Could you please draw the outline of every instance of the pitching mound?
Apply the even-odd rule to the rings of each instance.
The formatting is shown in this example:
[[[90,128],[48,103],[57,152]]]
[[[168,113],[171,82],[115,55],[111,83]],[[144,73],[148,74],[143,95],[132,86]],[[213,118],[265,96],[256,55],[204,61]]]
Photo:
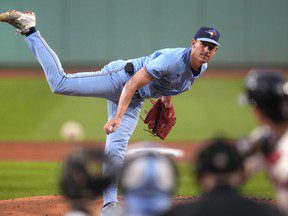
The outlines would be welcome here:
[[[49,216],[60,216],[64,215],[68,208],[68,206],[63,197],[55,195],[56,196],[44,196],[34,197],[15,199],[0,201],[0,208],[1,216],[11,215],[16,216],[34,216],[38,215]],[[180,196],[173,198],[173,203],[176,204],[183,202],[192,201],[197,199],[197,196]],[[102,203],[102,199],[98,199],[100,200],[95,201],[91,207],[92,211],[96,213],[100,211]],[[270,202],[275,203],[275,201],[259,198],[255,198],[250,198],[260,202]]]

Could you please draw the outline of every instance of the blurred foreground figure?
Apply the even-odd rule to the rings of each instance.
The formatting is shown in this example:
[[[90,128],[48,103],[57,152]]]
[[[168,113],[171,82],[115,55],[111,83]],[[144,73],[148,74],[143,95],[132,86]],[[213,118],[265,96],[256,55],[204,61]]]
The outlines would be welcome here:
[[[143,152],[131,156],[124,162],[123,171],[120,180],[120,186],[123,192],[123,199],[124,211],[122,215],[129,216],[154,216],[164,212],[171,207],[171,195],[172,195],[177,183],[177,172],[173,161],[168,157],[155,152]]]
[[[246,93],[244,98],[247,103],[251,105],[253,113],[260,126],[252,131],[249,142],[250,145],[248,153],[246,153],[247,161],[245,164],[246,171],[249,176],[262,168],[266,169],[269,176],[275,187],[280,206],[284,209],[288,216],[288,129],[288,85],[283,75],[279,71],[259,70],[251,70],[246,79],[245,86]]]
[[[222,140],[216,140],[199,154],[196,164],[196,173],[197,179],[203,192],[199,199],[193,202],[179,205],[166,213],[165,216],[220,216],[251,216],[260,215],[271,216],[282,215],[279,210],[274,207],[267,204],[255,202],[244,198],[239,195],[238,190],[243,181],[243,159],[242,157],[235,147]]]
[[[70,154],[65,160],[63,165],[63,169],[61,174],[60,187],[62,193],[67,200],[69,205],[69,209],[65,216],[87,216],[94,215],[91,211],[91,204],[98,196],[102,195],[103,191],[113,182],[113,178],[112,174],[103,176],[102,169],[103,163],[109,163],[108,158],[99,150],[87,148],[82,148]]]

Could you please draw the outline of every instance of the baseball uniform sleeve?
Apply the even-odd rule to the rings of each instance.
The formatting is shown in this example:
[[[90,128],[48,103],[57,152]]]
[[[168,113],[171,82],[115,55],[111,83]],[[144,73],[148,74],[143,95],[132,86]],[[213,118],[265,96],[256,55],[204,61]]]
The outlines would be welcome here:
[[[156,79],[158,79],[170,73],[173,69],[175,64],[175,60],[171,60],[171,58],[166,54],[162,54],[147,63],[145,66],[146,71],[152,76]]]

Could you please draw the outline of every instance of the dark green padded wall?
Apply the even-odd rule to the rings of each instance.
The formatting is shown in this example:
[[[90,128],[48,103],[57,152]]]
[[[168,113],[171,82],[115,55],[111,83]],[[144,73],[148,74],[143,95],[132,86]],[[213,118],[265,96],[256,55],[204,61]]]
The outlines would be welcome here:
[[[59,56],[62,62],[68,65],[83,65],[96,66],[114,59],[127,59],[148,54],[157,49],[168,47],[184,47],[189,46],[194,33],[200,26],[205,25],[215,26],[222,33],[220,50],[211,63],[218,66],[260,65],[288,65],[288,25],[287,0],[168,0],[56,0],[0,0],[0,10],[4,11],[9,9],[28,10],[36,11],[38,28],[46,40]],[[33,65],[37,63],[30,53],[22,37],[14,35],[13,28],[1,23],[0,28],[0,66],[12,66]]]

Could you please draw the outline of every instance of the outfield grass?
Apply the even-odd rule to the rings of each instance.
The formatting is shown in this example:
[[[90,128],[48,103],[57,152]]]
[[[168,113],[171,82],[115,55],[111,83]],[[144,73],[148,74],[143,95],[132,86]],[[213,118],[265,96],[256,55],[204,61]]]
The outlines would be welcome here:
[[[58,194],[58,184],[57,184],[59,176],[60,165],[59,163],[41,162],[42,163],[34,162],[22,162],[4,161],[0,161],[0,199],[3,200],[7,199],[24,197],[37,196],[49,195]]]
[[[46,81],[38,78],[30,79],[10,79],[1,78],[0,83],[0,99],[1,103],[0,110],[0,140],[60,140],[59,133],[59,129],[64,122],[72,119],[80,122],[85,128],[87,140],[105,140],[105,135],[103,128],[107,118],[107,105],[105,100],[92,98],[71,97],[56,95],[52,94]],[[248,134],[255,124],[247,107],[240,107],[237,102],[238,96],[242,88],[242,79],[225,78],[227,79],[200,78],[192,87],[190,91],[186,92],[181,95],[174,97],[174,101],[176,112],[177,122],[167,140],[199,140],[208,139],[216,135],[222,134],[231,138],[237,138],[242,137]],[[140,119],[137,129],[131,140],[158,140],[142,130],[145,127]],[[145,108],[151,106],[146,101]]]
[[[253,177],[243,185],[241,189],[241,193],[244,195],[250,196],[254,196],[266,198],[275,199],[275,196],[274,189],[267,176],[265,172],[260,172],[256,174]],[[177,165],[180,175],[179,182],[179,186],[176,192],[176,195],[188,196],[189,195],[198,195],[200,192],[200,190],[193,172],[194,171],[189,164],[184,163],[180,163]]]
[[[0,161],[0,200],[15,198],[35,196],[52,195],[59,194],[58,185],[58,180],[60,175],[61,165],[60,163],[44,162],[22,162],[4,161]],[[177,165],[179,172],[180,179],[176,195],[195,195],[199,194],[199,190],[195,180],[192,177],[192,172],[189,164],[182,163]],[[268,198],[275,198],[272,187],[267,178],[263,173],[258,173],[244,188],[243,193]]]

